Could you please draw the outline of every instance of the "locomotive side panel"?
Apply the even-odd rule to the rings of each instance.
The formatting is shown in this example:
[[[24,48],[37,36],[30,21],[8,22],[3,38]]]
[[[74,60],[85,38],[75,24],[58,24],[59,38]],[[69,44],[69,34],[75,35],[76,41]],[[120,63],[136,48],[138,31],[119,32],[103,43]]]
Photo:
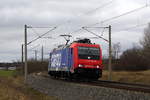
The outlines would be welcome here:
[[[72,49],[70,48],[63,48],[65,49],[58,50],[50,53],[50,57],[49,62],[48,71],[70,71],[70,67],[71,69],[73,62],[72,56],[71,52],[72,54]]]

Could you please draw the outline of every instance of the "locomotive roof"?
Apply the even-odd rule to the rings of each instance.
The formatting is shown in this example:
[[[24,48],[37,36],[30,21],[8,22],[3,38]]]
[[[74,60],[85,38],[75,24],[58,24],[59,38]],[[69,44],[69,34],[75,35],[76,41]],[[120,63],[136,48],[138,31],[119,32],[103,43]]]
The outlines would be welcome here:
[[[83,45],[81,46],[87,45],[85,46],[92,45],[90,44],[97,46],[95,45],[99,46],[99,45],[94,43],[92,44],[90,39],[84,38],[85,39],[81,39],[74,41],[71,43],[67,45],[60,45],[56,48],[53,49],[53,51],[58,50],[60,50],[64,48],[70,48],[68,47],[75,45],[73,46],[78,45]]]

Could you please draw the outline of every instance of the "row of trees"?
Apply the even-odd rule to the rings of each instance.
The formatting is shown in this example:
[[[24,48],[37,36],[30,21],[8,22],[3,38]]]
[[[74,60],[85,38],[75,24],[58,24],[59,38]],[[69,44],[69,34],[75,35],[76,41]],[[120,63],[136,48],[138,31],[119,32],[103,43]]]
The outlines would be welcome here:
[[[125,51],[121,54],[120,59],[118,59],[118,54],[120,51],[120,46],[119,44],[115,44],[113,47],[113,69],[116,70],[141,70],[150,69],[150,23],[147,28],[144,29],[144,33],[143,37],[140,42],[141,46],[141,47],[134,46],[134,47]]]

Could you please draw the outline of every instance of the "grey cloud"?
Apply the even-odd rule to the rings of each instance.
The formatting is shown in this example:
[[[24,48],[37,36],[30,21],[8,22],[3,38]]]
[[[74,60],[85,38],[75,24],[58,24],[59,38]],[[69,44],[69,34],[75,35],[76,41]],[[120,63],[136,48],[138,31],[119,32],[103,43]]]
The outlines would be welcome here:
[[[56,46],[53,44],[65,43],[65,40],[58,35],[62,34],[66,34],[71,33],[75,30],[79,29],[83,26],[87,26],[94,23],[99,22],[108,18],[110,18],[119,14],[125,10],[120,6],[125,5],[120,2],[126,3],[124,4],[142,5],[146,2],[145,1],[137,0],[124,0],[120,1],[118,0],[114,0],[110,5],[97,10],[95,12],[87,14],[85,13],[93,9],[98,7],[103,4],[106,3],[106,0],[50,0],[3,0],[0,4],[0,21],[1,19],[0,28],[0,41],[1,43],[0,48],[2,48],[0,51],[0,62],[3,61],[2,58],[5,58],[5,61],[10,61],[13,59],[20,59],[20,55],[21,53],[20,49],[21,45],[24,41],[24,24],[30,25],[33,26],[55,26],[59,25],[58,28],[46,36],[51,36],[58,39],[46,40],[39,40],[33,43],[29,48],[33,45],[40,44],[46,45],[45,46],[45,52],[48,52]],[[103,24],[103,26],[113,25],[112,26],[112,32],[113,42],[118,42],[120,41],[124,49],[131,47],[133,42],[138,43],[138,39],[142,36],[138,33],[142,34],[142,30],[143,26],[141,29],[134,29],[126,31],[122,31],[122,29],[132,26],[136,25],[138,23],[137,20],[140,15],[139,21],[140,19],[141,23],[143,23],[147,22],[150,16],[148,12],[149,12],[149,9],[146,10],[146,9],[139,12],[126,16],[113,20]],[[74,38],[84,36],[94,36],[89,33],[83,30],[80,31],[72,34]],[[28,41],[29,41],[33,39],[38,35],[34,34],[30,28],[28,31]],[[103,40],[92,40],[95,42],[102,45],[104,51],[107,51],[107,44],[103,42],[101,41]],[[49,29],[41,31],[37,29],[35,30],[41,34]],[[100,34],[102,30],[91,30],[99,34]],[[108,38],[107,31],[105,31],[104,37]],[[125,37],[128,33],[129,37]],[[96,25],[101,27],[101,24]],[[137,37],[135,38],[132,40],[133,37]],[[125,39],[127,41],[124,43]],[[129,34],[133,34],[134,35],[129,35]],[[28,52],[32,54],[30,51]]]

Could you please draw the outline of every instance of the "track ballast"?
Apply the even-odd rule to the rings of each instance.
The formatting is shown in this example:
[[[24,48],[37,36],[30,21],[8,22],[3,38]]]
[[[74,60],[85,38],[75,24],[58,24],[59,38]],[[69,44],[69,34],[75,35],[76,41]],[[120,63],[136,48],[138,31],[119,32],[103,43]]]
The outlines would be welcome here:
[[[69,80],[71,79],[58,78],[54,78],[47,75],[41,75],[46,78],[51,78],[55,80],[61,81],[74,83],[79,84],[84,84],[94,86],[107,87],[109,88],[122,89],[126,90],[139,92],[150,93],[150,85],[139,84],[129,83],[120,82],[114,81],[103,80],[99,80],[95,81],[86,79],[73,79]]]

